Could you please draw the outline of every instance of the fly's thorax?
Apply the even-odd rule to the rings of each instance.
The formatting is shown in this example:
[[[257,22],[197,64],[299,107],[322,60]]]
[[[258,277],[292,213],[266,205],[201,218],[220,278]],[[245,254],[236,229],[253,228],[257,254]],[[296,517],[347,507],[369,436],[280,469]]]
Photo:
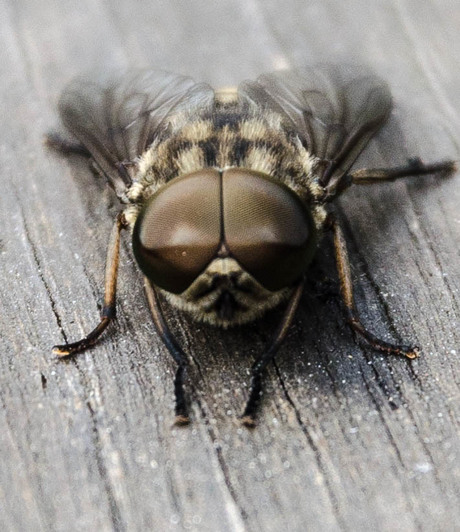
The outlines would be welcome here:
[[[248,273],[242,269],[238,262],[232,258],[215,258],[208,266],[182,294],[175,294],[162,290],[163,294],[172,305],[189,313],[193,319],[225,328],[250,322],[261,316],[268,310],[276,306],[291,294],[292,288],[287,288],[274,292],[267,290]]]
[[[253,109],[240,103],[233,90],[217,91],[214,107],[210,111],[192,114],[185,112],[179,112],[172,115],[154,141],[136,162],[137,172],[127,193],[128,200],[133,203],[144,203],[164,185],[175,178],[206,168],[224,169],[229,168],[242,168],[264,173],[293,189],[305,201],[315,203],[324,195],[324,191],[319,184],[314,172],[319,159],[307,150],[296,133],[288,128],[279,114],[268,110]]]

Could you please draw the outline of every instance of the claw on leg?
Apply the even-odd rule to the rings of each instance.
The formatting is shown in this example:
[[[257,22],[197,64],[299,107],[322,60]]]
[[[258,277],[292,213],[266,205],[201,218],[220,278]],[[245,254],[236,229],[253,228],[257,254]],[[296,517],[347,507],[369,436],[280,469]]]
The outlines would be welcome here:
[[[364,327],[356,317],[350,316],[348,322],[353,330],[368,342],[373,348],[386,354],[404,356],[409,359],[414,359],[420,357],[420,350],[417,346],[401,345],[392,344],[378,338],[364,328]]]

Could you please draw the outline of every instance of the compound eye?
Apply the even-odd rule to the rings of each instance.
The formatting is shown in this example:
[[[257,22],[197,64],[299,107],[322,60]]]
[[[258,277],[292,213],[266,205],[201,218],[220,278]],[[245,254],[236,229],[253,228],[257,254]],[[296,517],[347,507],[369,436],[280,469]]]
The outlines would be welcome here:
[[[134,228],[133,237],[133,250],[137,261],[142,271],[154,284],[167,291],[178,294],[187,289],[214,257],[218,250],[221,238],[221,182],[219,172],[212,169],[206,169],[174,179],[152,196],[139,215]]]
[[[230,252],[241,265],[248,272],[263,286],[269,290],[276,291],[291,285],[303,275],[314,253],[316,246],[316,230],[310,213],[300,198],[288,187],[264,174],[240,169],[230,169],[223,172],[223,215],[225,240]]]

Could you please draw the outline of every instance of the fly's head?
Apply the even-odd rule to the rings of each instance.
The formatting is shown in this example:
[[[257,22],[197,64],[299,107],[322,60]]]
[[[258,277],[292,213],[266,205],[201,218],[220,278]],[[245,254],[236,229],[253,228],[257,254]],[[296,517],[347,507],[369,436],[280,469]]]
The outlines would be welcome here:
[[[208,168],[176,178],[158,190],[144,205],[135,223],[133,234],[133,250],[140,268],[150,281],[161,290],[174,305],[190,312],[195,319],[225,327],[251,321],[276,305],[290,294],[294,285],[302,278],[316,250],[318,235],[310,210],[290,188],[265,174],[239,168],[220,170]]]

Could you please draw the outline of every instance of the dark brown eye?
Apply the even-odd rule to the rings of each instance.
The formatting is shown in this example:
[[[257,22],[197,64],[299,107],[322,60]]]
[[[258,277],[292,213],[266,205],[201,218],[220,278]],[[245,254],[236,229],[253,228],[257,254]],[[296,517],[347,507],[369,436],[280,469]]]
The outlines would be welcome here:
[[[225,241],[233,257],[261,284],[269,290],[276,291],[290,285],[301,277],[312,257],[316,246],[316,232],[310,213],[297,195],[286,186],[264,174],[235,168],[223,171],[223,216]]]
[[[133,236],[133,249],[136,259],[144,274],[156,285],[172,293],[182,293],[206,267],[217,253],[221,239],[221,179],[218,170],[204,169],[173,180],[157,192],[149,201],[141,212],[135,224]]]

